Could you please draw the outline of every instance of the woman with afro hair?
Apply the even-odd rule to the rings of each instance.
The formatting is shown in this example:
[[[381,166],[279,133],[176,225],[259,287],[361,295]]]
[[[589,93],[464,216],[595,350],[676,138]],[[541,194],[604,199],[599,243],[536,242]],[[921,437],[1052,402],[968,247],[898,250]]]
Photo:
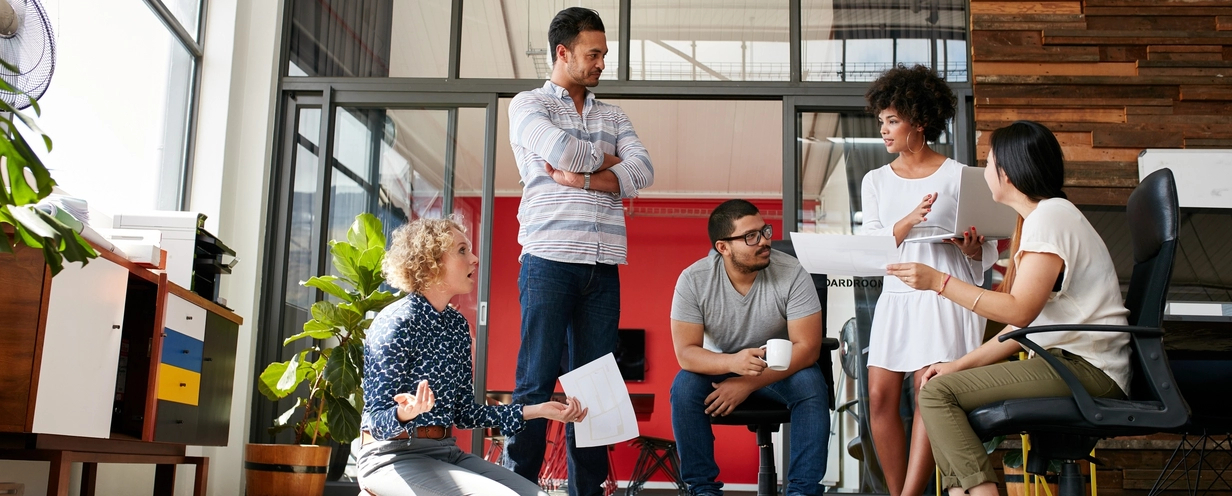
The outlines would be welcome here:
[[[864,235],[893,235],[899,248],[900,262],[919,262],[939,269],[957,279],[978,286],[983,284],[983,275],[997,257],[994,241],[986,242],[973,227],[944,243],[904,243],[906,239],[924,234],[930,226],[953,225],[963,165],[931,149],[928,142],[936,142],[955,113],[956,99],[944,80],[922,64],[909,68],[900,65],[883,73],[866,93],[870,112],[876,115],[887,152],[898,155],[891,163],[869,172],[863,179],[862,196]],[[913,420],[909,458],[905,430],[899,411],[905,374],[913,373],[913,391],[918,391],[923,370],[934,363],[954,360],[977,348],[982,342],[986,320],[931,291],[917,291],[896,278],[887,277],[876,306],[869,345],[868,378],[871,435],[891,496],[921,496],[934,470],[934,457],[917,407]]]

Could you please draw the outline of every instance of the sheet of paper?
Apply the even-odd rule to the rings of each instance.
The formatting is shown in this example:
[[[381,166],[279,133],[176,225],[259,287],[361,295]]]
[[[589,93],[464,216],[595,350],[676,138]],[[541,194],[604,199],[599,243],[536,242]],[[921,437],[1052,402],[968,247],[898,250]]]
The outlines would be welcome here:
[[[840,235],[791,232],[791,236],[793,247],[802,266],[810,273],[849,276],[884,276],[887,264],[899,262],[899,253],[893,236]]]
[[[588,447],[609,445],[628,440],[639,435],[638,425],[630,397],[613,355],[610,353],[559,377],[559,379],[566,395],[576,397],[584,407],[589,409],[586,418],[574,426],[575,438],[578,447]]]

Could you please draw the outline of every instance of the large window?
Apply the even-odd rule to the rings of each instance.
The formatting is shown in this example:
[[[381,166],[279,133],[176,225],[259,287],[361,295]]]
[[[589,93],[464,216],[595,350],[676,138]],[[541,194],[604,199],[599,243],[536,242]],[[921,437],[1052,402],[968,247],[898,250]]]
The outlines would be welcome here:
[[[39,102],[43,113],[38,123],[56,144],[52,152],[35,145],[63,189],[108,213],[151,209],[177,210],[185,203],[187,173],[191,165],[191,139],[197,78],[202,52],[199,44],[201,0],[179,0],[162,9],[163,2],[68,0],[45,3],[55,35],[57,56],[56,70],[46,94]],[[116,26],[123,26],[123,36],[117,36]]]
[[[699,0],[664,1],[660,0],[631,0],[632,14],[630,53],[630,78],[638,80],[743,81],[790,81],[790,65],[789,12],[787,0],[748,0],[737,2],[710,2]]]
[[[460,64],[460,75],[464,78],[547,79],[551,71],[551,49],[548,45],[548,24],[556,13],[567,7],[580,6],[596,10],[603,20],[609,50],[602,79],[616,79],[619,55],[619,30],[618,0],[471,0],[464,3]]]
[[[872,2],[857,0],[801,0],[803,76],[804,81],[872,81],[883,71],[897,64],[911,65],[920,64],[934,68],[949,81],[967,81],[967,2],[963,0],[949,0]]]

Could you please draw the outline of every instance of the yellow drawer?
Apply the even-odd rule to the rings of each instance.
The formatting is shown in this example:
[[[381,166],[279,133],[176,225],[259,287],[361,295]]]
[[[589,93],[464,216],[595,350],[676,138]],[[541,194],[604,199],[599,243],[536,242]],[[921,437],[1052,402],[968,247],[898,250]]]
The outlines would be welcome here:
[[[201,375],[195,372],[163,363],[159,363],[157,399],[197,406],[199,401]]]

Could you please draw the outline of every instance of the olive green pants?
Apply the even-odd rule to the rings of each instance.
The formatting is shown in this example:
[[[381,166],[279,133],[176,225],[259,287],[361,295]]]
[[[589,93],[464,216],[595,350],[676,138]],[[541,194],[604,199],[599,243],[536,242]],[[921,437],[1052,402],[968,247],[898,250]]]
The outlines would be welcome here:
[[[1000,363],[934,377],[926,383],[919,393],[918,403],[942,480],[941,488],[961,487],[966,490],[985,482],[997,482],[996,476],[981,441],[968,422],[967,413],[983,405],[1003,400],[1021,398],[1069,396],[1071,392],[1069,388],[1043,358],[1035,357],[1027,360]],[[1101,370],[1091,365],[1082,358],[1059,349],[1050,349],[1050,353],[1060,359],[1075,375],[1090,394],[1098,397],[1121,398],[1125,396],[1116,383]]]

